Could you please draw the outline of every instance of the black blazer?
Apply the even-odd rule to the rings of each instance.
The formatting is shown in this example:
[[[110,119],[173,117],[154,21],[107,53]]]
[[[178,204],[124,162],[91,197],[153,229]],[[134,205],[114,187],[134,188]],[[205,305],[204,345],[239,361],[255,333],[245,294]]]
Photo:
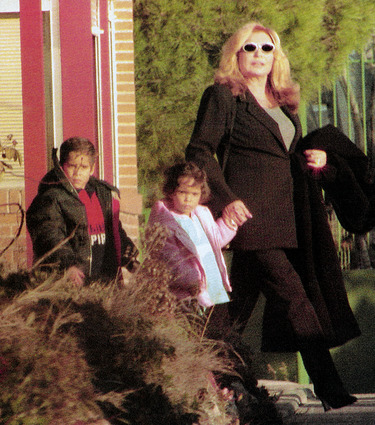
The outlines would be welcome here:
[[[202,97],[194,130],[186,152],[186,158],[195,162],[207,171],[213,198],[221,211],[228,204],[237,199],[243,200],[254,217],[242,226],[232,244],[233,248],[248,250],[275,248],[291,248],[297,246],[293,193],[293,180],[291,170],[291,157],[302,134],[300,122],[297,115],[291,114],[287,108],[283,108],[284,113],[289,117],[295,126],[296,131],[290,150],[286,148],[277,124],[258,104],[250,92],[245,99],[234,98],[228,87],[216,84],[207,88]],[[230,140],[230,151],[226,164],[224,177],[220,167],[214,156],[216,152],[219,159],[230,127],[233,110],[235,110],[235,117]]]

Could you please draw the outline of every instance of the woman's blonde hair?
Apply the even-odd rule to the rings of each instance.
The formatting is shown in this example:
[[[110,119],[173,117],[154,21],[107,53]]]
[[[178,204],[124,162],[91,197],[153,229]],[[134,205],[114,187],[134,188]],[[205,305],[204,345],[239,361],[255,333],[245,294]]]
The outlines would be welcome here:
[[[299,85],[291,79],[289,62],[281,47],[280,41],[279,37],[275,31],[256,22],[252,22],[245,25],[238,30],[227,40],[222,49],[222,55],[220,63],[215,75],[215,82],[226,85],[230,88],[234,96],[245,96],[246,91],[248,91],[246,80],[239,70],[238,61],[238,53],[253,32],[264,32],[269,35],[275,47],[274,52],[274,60],[272,70],[268,77],[268,87],[269,89],[280,106],[286,105],[290,108],[292,112],[297,112],[299,104],[300,96]]]

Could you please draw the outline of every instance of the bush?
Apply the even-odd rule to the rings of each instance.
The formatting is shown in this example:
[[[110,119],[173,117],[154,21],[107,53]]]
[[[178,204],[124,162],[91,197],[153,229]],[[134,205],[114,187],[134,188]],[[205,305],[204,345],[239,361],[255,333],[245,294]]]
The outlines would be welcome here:
[[[0,422],[12,425],[70,425],[92,423],[104,419],[113,424],[216,424],[229,424],[232,420],[225,412],[227,402],[208,378],[214,372],[230,371],[230,366],[223,357],[219,357],[213,343],[197,334],[198,326],[193,326],[183,314],[177,313],[176,306],[168,291],[160,287],[160,269],[144,264],[129,286],[121,287],[115,282],[105,286],[98,283],[79,289],[73,287],[65,278],[59,279],[50,278],[34,289],[28,289],[3,303],[0,326]]]
[[[182,309],[168,289],[171,277],[167,268],[153,259],[152,252],[159,249],[164,238],[157,232],[146,248],[143,262],[128,284],[114,281],[108,284],[97,282],[78,289],[65,278],[53,274],[41,281],[43,274],[15,273],[0,278],[1,301],[0,318],[0,422],[9,425],[121,425],[220,425],[241,424],[246,424],[278,423],[276,410],[266,391],[256,388],[256,381],[226,343],[205,337],[205,322],[203,317]],[[217,382],[230,386],[239,383],[241,369],[245,372],[243,382],[251,387],[247,399],[242,397],[243,387],[238,391],[243,403],[236,406]],[[234,358],[241,367],[237,367]]]

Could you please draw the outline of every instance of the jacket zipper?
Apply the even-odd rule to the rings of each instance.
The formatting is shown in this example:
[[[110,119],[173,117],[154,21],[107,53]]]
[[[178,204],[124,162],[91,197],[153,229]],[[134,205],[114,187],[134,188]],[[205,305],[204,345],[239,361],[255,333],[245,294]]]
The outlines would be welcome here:
[[[88,225],[87,228],[87,232],[89,243],[89,259],[88,257],[89,263],[89,277],[91,277],[92,271],[92,251],[90,235],[88,229]],[[80,201],[78,192],[68,178],[66,179],[71,188],[73,193],[74,192],[75,193],[79,201]],[[65,174],[60,164],[58,163],[56,163],[57,166],[61,171],[65,176]],[[86,222],[88,223],[86,211],[85,209],[86,218]]]
[[[89,265],[89,277],[91,277],[92,273],[92,251],[90,235],[88,229],[88,225],[87,228],[87,232],[89,243],[89,259],[88,257]],[[79,194],[78,192],[69,180],[68,178],[67,180],[71,187],[73,192],[75,193],[79,201],[81,202],[79,198]],[[88,224],[87,213],[86,215],[86,210],[85,208],[86,221]]]

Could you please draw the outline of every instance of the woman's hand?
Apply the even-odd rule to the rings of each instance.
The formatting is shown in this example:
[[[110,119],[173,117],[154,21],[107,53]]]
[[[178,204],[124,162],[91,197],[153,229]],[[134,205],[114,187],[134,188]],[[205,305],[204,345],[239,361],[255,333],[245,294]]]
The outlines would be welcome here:
[[[315,149],[304,150],[304,154],[307,161],[307,165],[315,169],[320,169],[324,167],[327,163],[327,156],[326,152],[321,150]]]
[[[245,205],[241,200],[236,200],[226,206],[223,211],[222,217],[226,225],[231,228],[235,230],[239,226],[245,223],[248,219],[252,217],[252,215]]]

